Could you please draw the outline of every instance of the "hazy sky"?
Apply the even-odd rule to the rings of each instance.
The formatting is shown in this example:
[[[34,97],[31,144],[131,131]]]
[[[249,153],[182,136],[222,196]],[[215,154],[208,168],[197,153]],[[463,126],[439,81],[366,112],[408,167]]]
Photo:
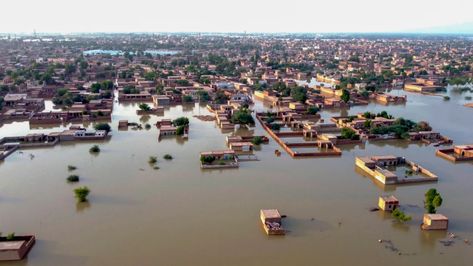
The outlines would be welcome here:
[[[472,21],[473,0],[451,0],[445,1],[435,0],[291,0],[287,1],[277,0],[159,0],[112,0],[6,0],[2,2],[2,11],[0,15],[0,32],[31,32],[35,29],[39,32],[145,32],[188,32],[193,31],[216,32],[374,32],[407,31],[445,25],[457,24]]]

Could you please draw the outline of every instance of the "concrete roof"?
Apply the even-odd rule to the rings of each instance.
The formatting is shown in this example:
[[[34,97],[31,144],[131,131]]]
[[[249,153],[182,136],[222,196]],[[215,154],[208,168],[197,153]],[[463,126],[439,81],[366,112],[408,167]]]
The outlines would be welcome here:
[[[277,218],[281,218],[281,216],[278,210],[276,209],[262,209],[261,212],[266,219]]]
[[[426,214],[427,218],[428,216],[430,220],[438,220],[436,221],[443,220],[447,220],[449,219],[445,216],[441,214]]]
[[[4,241],[0,242],[0,251],[15,250],[17,250],[21,248],[21,246],[26,242],[23,240],[19,241]]]

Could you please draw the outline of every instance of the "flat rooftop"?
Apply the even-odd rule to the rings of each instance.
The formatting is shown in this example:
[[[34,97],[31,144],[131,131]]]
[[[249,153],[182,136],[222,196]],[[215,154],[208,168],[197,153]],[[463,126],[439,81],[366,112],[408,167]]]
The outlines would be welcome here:
[[[17,250],[21,248],[21,246],[26,242],[23,240],[19,241],[4,241],[0,242],[0,251]]]
[[[262,209],[261,212],[265,218],[269,219],[273,218],[281,218],[281,216],[278,210],[276,209]]]

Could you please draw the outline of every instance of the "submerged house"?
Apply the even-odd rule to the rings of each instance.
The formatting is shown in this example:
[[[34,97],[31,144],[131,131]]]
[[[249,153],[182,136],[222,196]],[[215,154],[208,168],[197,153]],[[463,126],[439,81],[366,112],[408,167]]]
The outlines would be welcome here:
[[[361,169],[375,179],[385,185],[427,182],[437,181],[438,177],[427,169],[413,162],[407,160],[403,157],[398,157],[389,155],[390,156],[356,157],[355,162],[356,166]],[[398,167],[406,167],[406,173],[402,179],[396,172]]]
[[[277,209],[264,209],[260,210],[260,218],[263,225],[263,227],[265,231],[268,235],[284,235],[285,231],[282,226],[282,217]]]
[[[89,140],[98,139],[102,139],[108,136],[108,132],[104,130],[90,130],[82,129],[74,132],[74,138],[77,139],[91,139]]]
[[[253,144],[250,142],[233,142],[229,144],[230,148],[231,149],[238,153],[238,152],[243,153],[248,153],[253,152]]]
[[[424,230],[447,230],[448,228],[449,221],[447,217],[441,214],[424,214],[423,221],[423,225],[422,223],[421,228]]]
[[[392,196],[383,196],[379,197],[378,204],[379,208],[384,211],[395,211],[393,210],[399,207],[399,200],[395,197],[391,195]]]
[[[234,150],[224,150],[222,151],[213,151],[201,152],[200,154],[201,168],[205,169],[224,168],[239,168],[238,157]]]
[[[471,145],[458,145],[448,149],[441,149],[436,152],[436,156],[437,155],[453,162],[468,161],[472,161],[473,159],[473,144]]]
[[[5,237],[0,237],[0,261],[8,261],[21,260],[26,257],[29,252],[35,243],[35,236],[14,236],[13,239],[8,239]]]

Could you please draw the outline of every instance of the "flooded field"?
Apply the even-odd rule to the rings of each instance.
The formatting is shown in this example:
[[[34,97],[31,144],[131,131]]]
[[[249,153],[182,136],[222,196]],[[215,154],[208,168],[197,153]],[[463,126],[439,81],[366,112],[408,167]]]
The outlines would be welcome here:
[[[158,142],[158,129],[118,131],[118,120],[125,119],[134,122],[154,124],[161,116],[140,117],[135,114],[139,104],[116,104],[112,119],[113,137],[108,141],[99,143],[101,154],[91,155],[88,150],[94,143],[77,143],[16,152],[0,164],[0,231],[4,233],[36,234],[37,242],[26,260],[1,265],[215,265],[472,265],[473,247],[467,240],[473,241],[473,163],[453,163],[435,156],[436,147],[400,141],[382,141],[342,147],[342,157],[293,159],[284,152],[278,158],[273,152],[281,147],[272,139],[255,152],[260,161],[242,162],[239,169],[200,170],[199,151],[225,149],[225,136],[213,121],[201,121],[191,116],[209,114],[206,107],[197,105],[171,107],[165,111],[165,118],[190,117],[189,139],[165,138]],[[427,120],[434,129],[453,139],[456,144],[473,144],[473,109],[464,107],[465,94],[450,94],[450,102],[438,96],[425,96],[408,93],[408,104],[388,106],[377,104],[353,107],[349,110],[324,111],[320,114],[327,122],[331,116],[351,114],[368,111],[377,112],[384,110],[397,117],[401,116],[416,121]],[[390,155],[404,156],[440,176],[437,183],[383,187],[355,167],[355,156]],[[438,211],[450,218],[450,231],[457,236],[449,247],[440,241],[448,239],[448,232],[425,232],[420,230],[424,193],[431,187],[438,188],[445,201]],[[369,211],[383,194],[394,194],[413,219],[405,224],[395,223],[389,214]],[[261,208],[276,208],[288,217],[282,221],[289,234],[282,237],[269,237],[264,233],[258,216]],[[0,129],[0,137],[63,130],[68,126],[30,129],[28,122],[4,124]],[[72,190],[79,185],[87,185],[91,191],[88,203],[76,203]],[[68,165],[78,166],[74,172],[82,179],[78,185],[66,183]],[[237,130],[237,134],[266,134],[258,122],[255,128]],[[157,156],[159,169],[155,171],[148,163],[149,156]],[[260,101],[253,107],[259,112],[267,109]],[[175,159],[168,161],[163,159],[164,154],[171,154]]]

